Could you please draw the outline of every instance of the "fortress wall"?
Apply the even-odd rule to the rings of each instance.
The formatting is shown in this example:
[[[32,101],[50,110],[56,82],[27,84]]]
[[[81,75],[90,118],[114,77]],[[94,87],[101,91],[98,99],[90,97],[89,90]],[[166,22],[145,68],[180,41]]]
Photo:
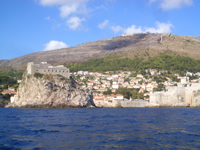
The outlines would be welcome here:
[[[194,100],[193,95],[194,88],[190,87],[186,87],[185,91],[186,95],[186,102],[190,104],[192,106],[194,102],[193,98]]]
[[[190,102],[192,107],[199,107],[200,105],[200,84],[199,83],[196,83],[192,84],[192,85],[187,91],[187,98]]]
[[[162,106],[166,107],[175,106],[180,106],[178,105],[183,106],[181,105],[185,106],[189,103],[186,102],[186,96],[185,87],[176,87],[172,88],[169,88],[169,90],[165,92],[164,91],[160,92],[151,93],[150,96],[150,105],[155,106]]]
[[[35,64],[32,62],[31,62],[27,64],[27,68],[28,74],[33,74],[38,72],[39,73],[55,74],[55,75],[59,74],[67,78],[70,78],[69,69],[63,66],[64,65],[58,66],[52,66],[49,64],[45,62],[44,64],[44,62],[40,64]]]
[[[27,73],[29,74],[33,74],[34,72],[32,66],[34,63],[33,62],[29,62],[27,65]]]
[[[153,105],[158,105],[160,100],[160,95],[159,97],[160,93],[150,93],[150,104]]]
[[[107,101],[103,101],[102,99],[102,101],[96,100],[94,100],[94,105],[95,103],[96,107],[116,107],[118,103],[117,101],[113,101],[111,102]]]
[[[133,101],[121,101],[121,106],[124,107],[144,107],[148,106],[149,102],[148,101],[140,100],[135,100]]]
[[[171,99],[172,97],[170,96],[174,93],[172,92],[164,92],[160,95],[162,100],[160,104],[161,105],[167,106],[172,104],[173,99]]]
[[[200,84],[196,83],[198,84],[191,84],[187,87],[177,87],[173,89],[175,90],[170,89],[166,92],[159,92],[151,93],[150,96],[150,106],[167,106],[184,107],[190,106],[195,107],[200,106]]]
[[[186,103],[186,90],[185,92],[186,88],[184,87],[178,87],[176,93],[177,91],[177,102],[175,103]]]
[[[43,73],[51,74],[55,74],[55,75],[59,74],[65,77],[69,78],[69,69],[63,68],[48,68],[44,69],[38,69],[38,72],[36,69],[36,72]]]
[[[192,98],[193,102],[191,106],[194,107],[200,107],[200,89],[193,91],[193,97]]]

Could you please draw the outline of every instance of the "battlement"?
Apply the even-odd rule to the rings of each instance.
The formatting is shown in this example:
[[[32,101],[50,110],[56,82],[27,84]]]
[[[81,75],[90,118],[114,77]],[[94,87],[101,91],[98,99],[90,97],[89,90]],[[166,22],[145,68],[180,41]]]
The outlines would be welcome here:
[[[55,74],[55,75],[59,74],[67,78],[70,78],[70,73],[68,68],[63,66],[64,65],[55,66],[51,66],[53,65],[46,63],[48,62],[42,62],[39,64],[34,64],[34,62],[29,62],[27,65],[27,70],[28,74],[41,73]]]

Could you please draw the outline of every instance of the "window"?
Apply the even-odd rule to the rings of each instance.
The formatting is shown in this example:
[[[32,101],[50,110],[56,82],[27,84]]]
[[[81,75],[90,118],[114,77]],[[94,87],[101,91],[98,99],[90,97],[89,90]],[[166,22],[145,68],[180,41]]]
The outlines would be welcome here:
[[[43,71],[46,72],[46,70]]]

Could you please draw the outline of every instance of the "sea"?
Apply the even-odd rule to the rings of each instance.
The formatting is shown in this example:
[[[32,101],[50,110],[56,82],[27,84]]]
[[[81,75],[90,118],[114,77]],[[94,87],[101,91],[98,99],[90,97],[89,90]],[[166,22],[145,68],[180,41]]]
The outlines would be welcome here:
[[[141,149],[191,149],[200,149],[200,108],[103,108],[59,109],[28,109],[6,108],[0,108],[0,150],[33,150],[71,150],[86,150],[90,149],[95,150],[111,150],[120,149],[124,150]]]

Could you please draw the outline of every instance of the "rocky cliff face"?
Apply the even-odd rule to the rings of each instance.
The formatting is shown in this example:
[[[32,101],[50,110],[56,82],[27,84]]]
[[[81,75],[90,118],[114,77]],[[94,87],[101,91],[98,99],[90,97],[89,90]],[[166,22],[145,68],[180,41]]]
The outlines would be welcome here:
[[[65,78],[61,76],[44,74],[39,74],[38,76],[34,75],[29,75],[26,73],[24,73],[22,81],[18,89],[17,96],[15,96],[15,98],[14,102],[10,104],[10,107],[32,108],[56,108],[77,107],[86,107],[94,105],[93,102],[92,91],[88,89],[83,89],[78,86],[73,80],[69,79],[65,79]]]

